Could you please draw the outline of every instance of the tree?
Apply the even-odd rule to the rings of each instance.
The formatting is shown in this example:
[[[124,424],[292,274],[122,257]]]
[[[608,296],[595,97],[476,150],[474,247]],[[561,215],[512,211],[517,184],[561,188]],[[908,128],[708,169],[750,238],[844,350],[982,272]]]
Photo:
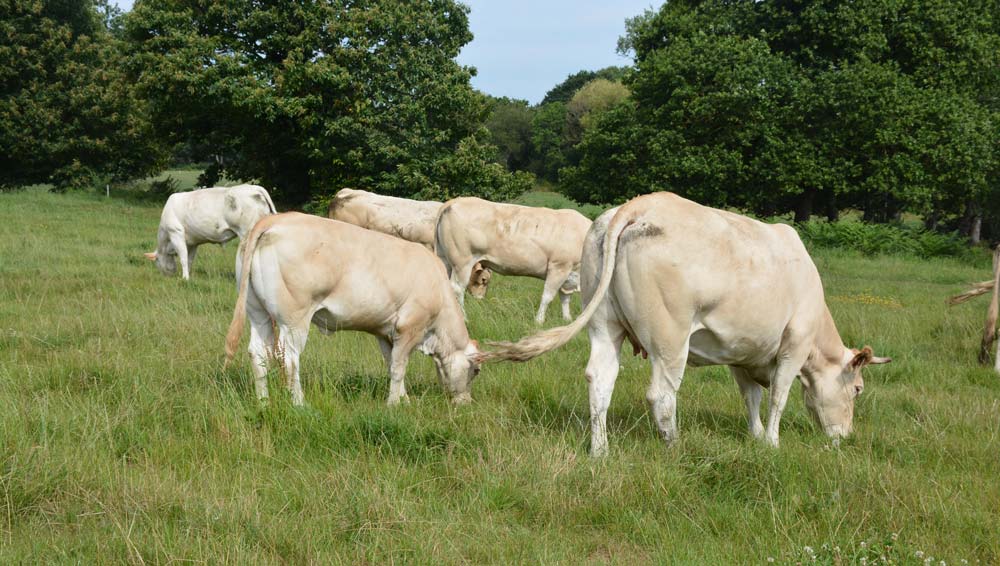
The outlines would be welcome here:
[[[526,171],[531,166],[534,155],[532,144],[532,126],[533,112],[527,101],[504,98],[497,98],[492,100],[493,109],[485,125],[490,133],[490,142],[498,148],[498,161],[512,171]]]
[[[490,112],[487,99],[468,84],[474,70],[455,63],[460,48],[471,40],[466,7],[452,0],[355,2],[347,0],[300,3],[241,0],[219,3],[179,0],[149,2],[140,0],[126,18],[125,31],[131,47],[130,71],[154,109],[157,127],[173,141],[201,138],[226,157],[224,167],[228,176],[258,180],[274,190],[275,196],[293,204],[351,185],[394,195],[422,197],[453,193],[455,171],[492,170],[488,156],[496,150],[480,151],[486,139],[480,129]],[[523,181],[479,172],[476,178],[491,184],[474,187],[462,182],[464,189],[502,200],[524,186]]]
[[[998,200],[1000,73],[983,71],[1000,67],[1000,3],[995,0],[903,0],[899,2],[839,2],[690,0],[673,2],[629,20],[619,48],[634,54],[635,66],[624,79],[634,105],[611,112],[581,136],[579,167],[568,169],[566,179],[579,185],[567,188],[608,203],[664,187],[712,205],[743,207],[765,215],[793,210],[799,222],[820,211],[835,219],[838,207],[860,207],[869,221],[889,221],[905,210],[926,214],[937,225],[947,225],[960,216],[970,236],[990,203]]]
[[[579,142],[583,132],[596,115],[609,109],[628,97],[629,93],[628,89],[618,82],[614,82],[601,78],[597,78],[582,86],[573,96],[567,105],[566,126],[566,136],[569,144],[574,145]]]
[[[56,190],[94,185],[98,179],[123,180],[151,173],[163,160],[165,153],[151,131],[143,103],[135,98],[121,71],[121,57],[118,43],[103,23],[113,23],[113,17],[103,18],[91,0],[68,0],[60,2],[37,2],[26,0],[6,0],[3,5],[5,16],[0,24],[0,129],[0,186],[9,188],[27,184],[52,183]]]
[[[553,183],[558,181],[559,170],[566,165],[565,149],[566,111],[566,104],[562,102],[551,102],[539,106],[536,111],[532,123],[532,145],[537,159],[535,174]]]
[[[580,88],[592,81],[599,78],[614,82],[620,82],[626,73],[626,68],[622,67],[611,66],[595,71],[582,70],[569,76],[563,81],[548,91],[543,99],[538,105],[541,106],[556,102],[568,103]]]

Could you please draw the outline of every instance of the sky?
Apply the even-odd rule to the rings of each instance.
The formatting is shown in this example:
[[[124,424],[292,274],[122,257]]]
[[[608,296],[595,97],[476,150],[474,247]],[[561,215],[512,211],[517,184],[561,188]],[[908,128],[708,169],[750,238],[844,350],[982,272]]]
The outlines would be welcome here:
[[[528,100],[532,104],[539,102],[547,91],[570,75],[581,70],[595,70],[612,65],[627,65],[632,61],[616,53],[617,40],[624,32],[626,19],[653,7],[654,0],[462,0],[471,8],[470,27],[475,39],[464,47],[458,58],[461,64],[475,67],[479,73],[471,80],[474,87],[488,94]],[[117,0],[118,6],[126,10],[131,8],[133,0]]]

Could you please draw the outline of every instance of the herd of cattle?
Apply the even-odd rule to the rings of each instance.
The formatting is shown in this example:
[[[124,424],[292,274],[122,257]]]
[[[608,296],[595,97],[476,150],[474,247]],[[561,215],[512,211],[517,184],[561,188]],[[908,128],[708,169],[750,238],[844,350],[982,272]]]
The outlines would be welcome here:
[[[389,404],[406,400],[405,374],[408,358],[415,348],[433,357],[441,383],[457,404],[471,401],[471,383],[483,363],[496,360],[526,361],[565,344],[586,325],[591,349],[586,369],[591,411],[591,453],[601,455],[607,452],[606,416],[625,340],[652,365],[652,379],[646,395],[658,430],[668,443],[677,437],[676,397],[686,366],[728,365],[746,404],[750,434],[778,446],[780,419],[792,384],[798,376],[809,412],[830,437],[837,439],[851,434],[854,402],[865,386],[860,372],[866,365],[888,363],[866,346],[859,350],[844,346],[826,303],[818,271],[793,228],[762,223],[744,216],[699,205],[668,192],[643,195],[604,213],[593,223],[578,212],[495,203],[475,198],[457,198],[444,203],[415,201],[348,189],[339,191],[329,206],[329,219],[293,212],[278,214],[266,190],[254,185],[205,189],[171,195],[162,212],[156,252],[147,254],[164,273],[175,274],[178,265],[187,280],[198,244],[241,238],[235,269],[239,291],[226,342],[227,363],[233,357],[248,317],[250,322],[249,348],[258,398],[267,399],[267,362],[281,362],[293,403],[304,403],[298,364],[312,323],[321,331],[356,330],[375,335],[391,377]],[[514,343],[498,342],[483,351],[469,335],[464,317],[464,293],[484,297],[492,273],[535,277],[545,281],[536,320],[543,323],[548,305],[559,292],[564,319],[570,320],[570,293],[581,290],[584,310],[571,324],[543,331]],[[764,388],[770,389],[767,427],[761,422],[760,407]]]

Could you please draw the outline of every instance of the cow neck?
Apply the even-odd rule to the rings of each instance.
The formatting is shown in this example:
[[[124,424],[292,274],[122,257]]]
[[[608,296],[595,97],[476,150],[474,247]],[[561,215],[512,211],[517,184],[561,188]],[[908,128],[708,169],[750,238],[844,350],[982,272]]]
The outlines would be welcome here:
[[[825,369],[835,365],[839,372],[843,363],[845,348],[828,307],[824,304],[823,311],[814,340],[813,348],[803,369],[807,377],[823,375]]]

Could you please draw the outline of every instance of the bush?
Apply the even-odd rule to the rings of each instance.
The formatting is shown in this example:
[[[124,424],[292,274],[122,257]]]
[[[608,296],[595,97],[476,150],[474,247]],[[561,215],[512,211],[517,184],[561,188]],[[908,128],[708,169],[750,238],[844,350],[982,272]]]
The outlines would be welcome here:
[[[543,207],[554,209],[573,209],[593,220],[603,212],[605,208],[597,205],[589,204],[582,205],[559,193],[544,191],[537,191],[533,192],[527,192],[510,202],[526,206]]]
[[[151,182],[147,190],[147,194],[152,197],[156,197],[164,199],[177,192],[180,192],[180,186],[178,180],[168,174],[163,180],[155,180]]]
[[[879,254],[912,256],[921,258],[944,257],[961,257],[969,254],[970,250],[965,240],[955,234],[942,234],[918,228],[911,228],[899,225],[873,224],[850,221],[833,222],[813,221],[795,225],[806,246],[847,249],[857,251],[867,255],[875,255]]]

